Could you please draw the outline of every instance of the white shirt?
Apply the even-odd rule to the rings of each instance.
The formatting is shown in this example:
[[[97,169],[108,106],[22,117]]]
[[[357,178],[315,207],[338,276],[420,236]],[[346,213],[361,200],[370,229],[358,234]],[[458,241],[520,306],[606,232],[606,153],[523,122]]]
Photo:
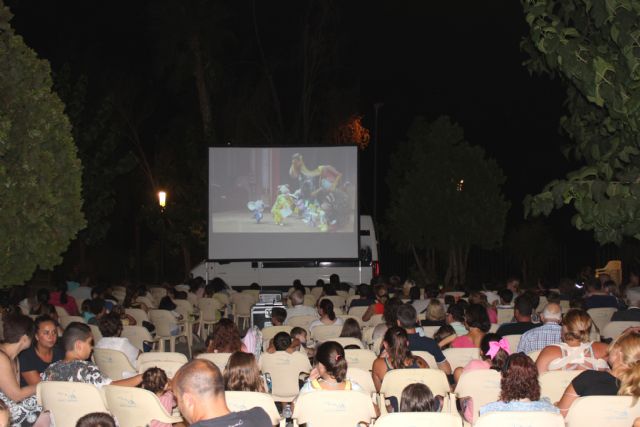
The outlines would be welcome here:
[[[316,309],[313,307],[302,305],[298,305],[287,309],[287,317],[284,323],[286,326],[290,318],[297,316],[318,316]]]
[[[326,324],[322,322],[323,321],[319,319],[310,323],[309,327],[309,331],[310,330],[317,326],[332,326]],[[344,322],[342,318],[337,317],[332,325],[336,325],[338,326],[343,325]]]
[[[102,349],[109,349],[119,351],[125,354],[131,364],[135,368],[137,368],[137,359],[139,354],[139,350],[134,346],[130,342],[127,337],[104,337],[99,340],[95,346],[95,348]]]

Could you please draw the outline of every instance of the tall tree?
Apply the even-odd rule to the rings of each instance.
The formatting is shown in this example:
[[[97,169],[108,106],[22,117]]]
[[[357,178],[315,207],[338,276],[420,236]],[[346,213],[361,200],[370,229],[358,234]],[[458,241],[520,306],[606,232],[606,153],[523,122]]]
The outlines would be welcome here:
[[[20,284],[28,279],[37,267],[52,268],[61,261],[60,254],[66,250],[70,242],[86,224],[81,209],[81,166],[73,140],[69,121],[64,113],[64,106],[60,99],[52,90],[49,62],[38,58],[13,31],[9,23],[12,15],[0,0],[0,233],[2,237],[2,256],[0,260],[0,286]]]
[[[567,155],[573,156],[584,163],[583,167],[561,179],[552,181],[540,193],[525,200],[526,214],[547,214],[564,205],[572,205],[577,212],[571,221],[577,229],[594,231],[595,239],[602,244],[612,242],[620,244],[624,236],[640,237],[640,2],[625,0],[524,0],[523,5],[530,31],[522,46],[532,56],[527,65],[531,71],[560,77],[567,86],[568,115],[561,119],[561,128],[573,139],[573,145],[566,150]]]
[[[487,157],[483,149],[471,145],[464,140],[462,128],[447,117],[441,117],[431,123],[422,118],[417,118],[410,128],[407,141],[400,143],[392,158],[387,181],[390,187],[391,198],[386,217],[386,226],[390,239],[401,249],[410,250],[424,280],[428,283],[435,273],[428,268],[436,265],[434,258],[437,253],[448,260],[448,267],[444,279],[446,286],[464,285],[466,279],[467,259],[470,247],[492,248],[502,243],[506,215],[510,205],[499,190],[505,179],[501,170],[495,161]]]

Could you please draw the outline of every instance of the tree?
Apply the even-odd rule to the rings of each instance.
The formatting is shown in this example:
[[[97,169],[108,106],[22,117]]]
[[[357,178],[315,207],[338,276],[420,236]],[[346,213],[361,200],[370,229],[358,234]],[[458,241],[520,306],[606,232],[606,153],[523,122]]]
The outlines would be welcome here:
[[[548,214],[564,205],[573,205],[576,211],[571,223],[579,230],[594,230],[595,239],[602,244],[612,242],[620,245],[624,236],[640,237],[640,3],[627,0],[569,0],[565,1],[543,0],[524,0],[523,4],[531,34],[523,42],[523,47],[532,56],[527,64],[531,71],[560,77],[568,86],[567,97],[568,115],[561,119],[561,127],[574,142],[565,152],[583,162],[585,166],[561,179],[552,181],[539,194],[525,198],[525,214],[530,215]]]
[[[441,117],[431,123],[422,118],[416,119],[409,130],[408,140],[400,144],[392,157],[390,170],[387,179],[391,193],[390,207],[387,212],[387,230],[390,238],[400,249],[411,250],[419,270],[427,284],[434,272],[428,269],[434,267],[436,254],[443,254],[449,259],[445,280],[447,287],[465,284],[468,252],[471,246],[490,248],[498,246],[502,243],[506,215],[510,205],[499,190],[505,179],[496,162],[486,156],[484,150],[464,141],[462,128],[447,117]]]
[[[64,106],[59,97],[53,92],[49,63],[39,59],[33,51],[25,45],[21,37],[15,35],[9,23],[12,15],[0,0],[0,229],[2,237],[2,256],[0,260],[0,285],[5,286],[20,284],[29,278],[37,267],[51,268],[61,261],[60,254],[66,250],[70,242],[86,224],[81,209],[81,166],[72,137],[70,124],[64,113]]]
[[[524,283],[535,287],[536,281],[544,276],[552,262],[560,254],[560,249],[551,229],[545,224],[540,221],[527,221],[508,233],[505,239],[505,248],[509,254],[512,254],[519,263],[521,276]]]

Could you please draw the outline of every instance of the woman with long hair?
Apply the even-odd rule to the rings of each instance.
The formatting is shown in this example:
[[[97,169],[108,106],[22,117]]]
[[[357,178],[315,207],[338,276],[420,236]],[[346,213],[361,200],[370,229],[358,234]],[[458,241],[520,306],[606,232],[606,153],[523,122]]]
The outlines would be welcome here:
[[[479,304],[470,304],[465,310],[465,326],[468,331],[467,335],[459,336],[452,341],[451,346],[453,348],[479,348],[484,335],[488,332],[491,326],[487,311],[485,307]]]
[[[307,381],[300,391],[301,393],[319,390],[362,390],[359,385],[347,379],[347,362],[343,348],[339,343],[332,341],[328,341],[323,343],[317,348],[315,357],[314,366]]]
[[[429,368],[428,364],[421,358],[413,355],[409,349],[408,342],[408,335],[404,328],[395,326],[388,329],[385,334],[382,342],[383,350],[380,355],[374,362],[372,368],[372,378],[377,391],[379,392],[385,375],[389,371],[396,369],[419,368]]]
[[[536,361],[540,374],[551,370],[607,370],[608,366],[606,361],[608,346],[603,343],[591,341],[590,334],[593,324],[592,320],[587,312],[579,309],[572,309],[566,313],[561,323],[562,327],[561,334],[562,343],[546,346],[541,352]]]
[[[500,411],[538,411],[559,413],[559,409],[546,399],[541,399],[540,395],[541,391],[540,385],[538,379],[538,371],[533,360],[523,353],[516,353],[509,356],[506,360],[501,373],[501,389],[499,401],[490,403],[480,408],[479,412],[481,416],[485,413]]]
[[[438,412],[440,408],[440,400],[435,396],[427,385],[419,383],[413,383],[404,388],[401,395],[400,412]]]
[[[223,376],[224,378],[225,390],[230,391],[235,391],[266,392],[264,380],[260,373],[260,369],[253,354],[241,352],[235,352],[230,357],[227,363]]]
[[[557,405],[565,417],[574,400],[581,396],[602,395],[611,395],[632,396],[634,406],[640,396],[640,332],[633,330],[628,330],[610,344],[608,352],[608,359],[611,369],[607,371],[586,370],[575,377],[564,393]]]
[[[348,337],[355,338],[362,341],[362,331],[359,324],[357,320],[352,318],[349,318],[344,321],[344,324],[341,332],[340,337]]]
[[[56,345],[58,334],[58,328],[56,323],[50,316],[40,316],[35,321],[35,335],[32,346],[21,352],[18,357],[21,377],[20,382],[22,387],[29,385],[36,385],[41,381],[40,374],[45,371],[49,365],[64,358],[64,351]]]
[[[232,320],[223,317],[220,321],[213,325],[211,332],[207,339],[205,344],[207,349],[206,352],[211,353],[232,353],[240,351],[246,352],[246,348],[243,343],[238,328]]]
[[[337,318],[334,310],[334,306],[332,301],[328,299],[322,299],[318,305],[317,311],[320,318],[310,323],[309,330],[311,330],[317,326],[324,325],[343,325],[343,318]]]

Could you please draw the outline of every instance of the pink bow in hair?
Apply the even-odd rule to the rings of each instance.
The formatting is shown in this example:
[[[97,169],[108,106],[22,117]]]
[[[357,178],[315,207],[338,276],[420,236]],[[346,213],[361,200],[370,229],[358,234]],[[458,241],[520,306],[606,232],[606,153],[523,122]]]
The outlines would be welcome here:
[[[509,343],[504,337],[499,341],[491,341],[489,344],[489,350],[485,354],[490,357],[492,361],[496,355],[501,349],[510,354],[510,348]]]

